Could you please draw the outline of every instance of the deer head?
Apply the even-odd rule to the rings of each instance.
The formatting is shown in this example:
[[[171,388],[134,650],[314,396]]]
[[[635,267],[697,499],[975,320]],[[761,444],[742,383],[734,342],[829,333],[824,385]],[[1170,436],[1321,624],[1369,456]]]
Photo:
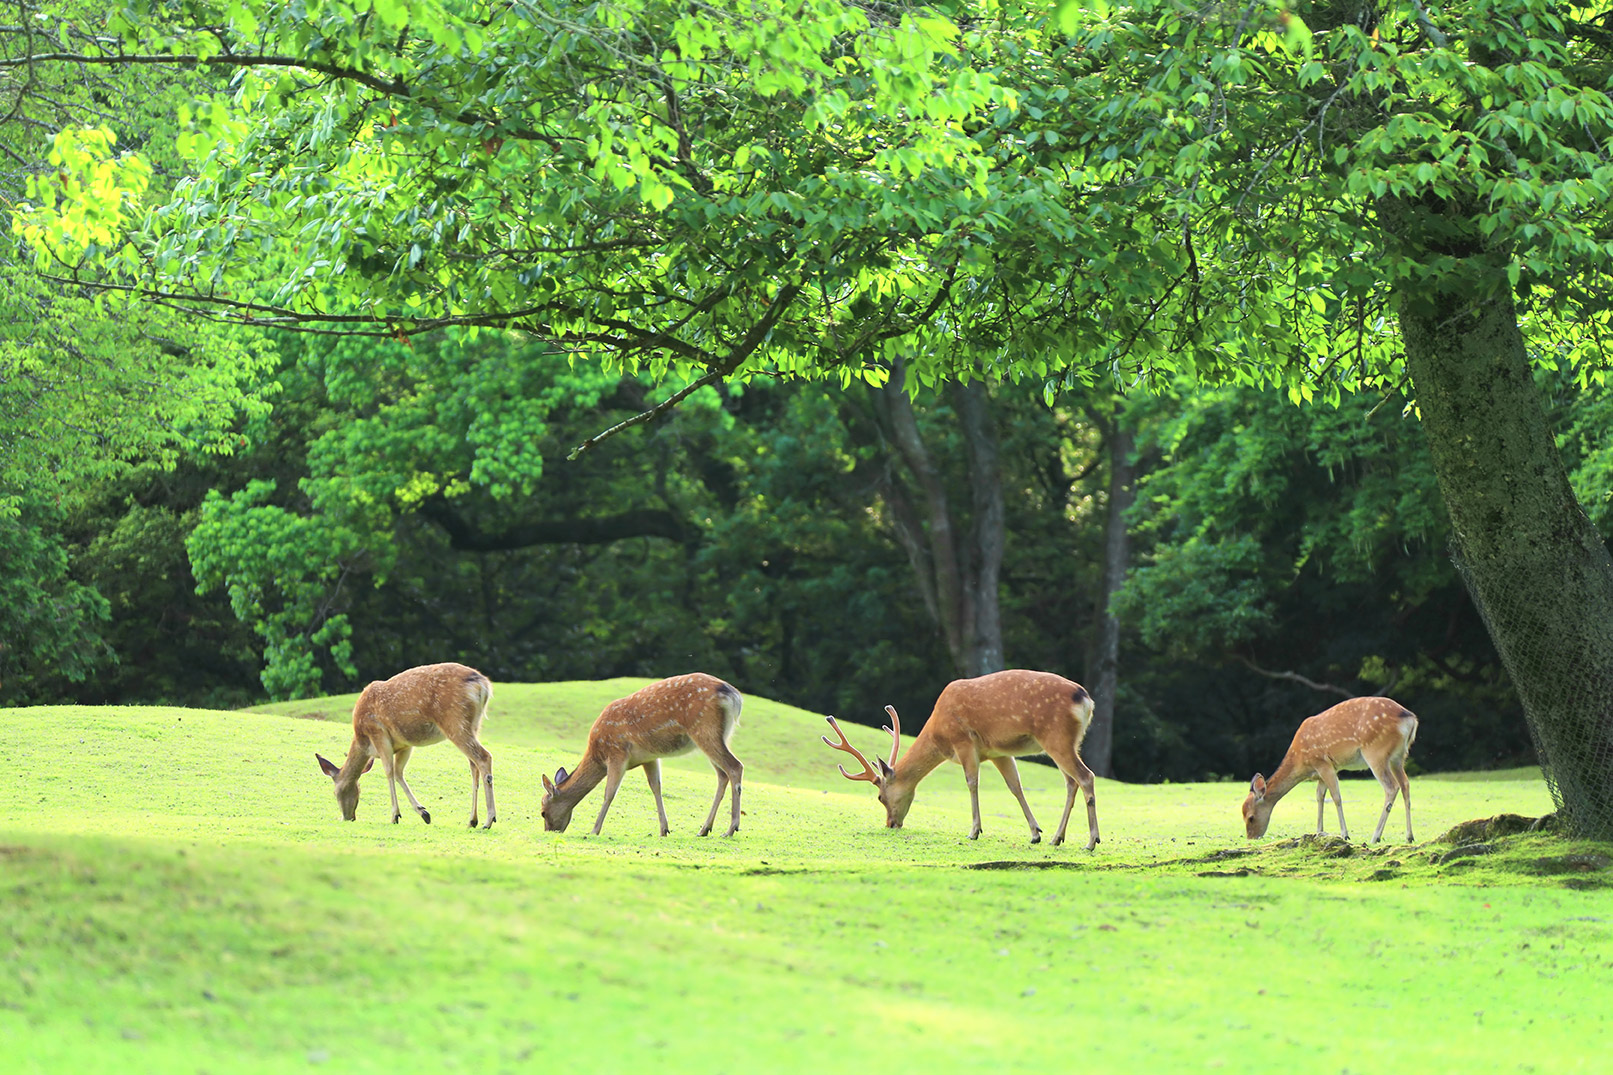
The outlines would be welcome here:
[[[564,832],[569,825],[576,801],[564,796],[559,789],[565,782],[568,776],[567,770],[562,766],[557,771],[552,781],[546,774],[541,777],[545,791],[540,806],[540,814],[546,831],[555,831]]]
[[[822,740],[833,749],[850,754],[861,764],[863,772],[854,774],[847,771],[843,765],[839,766],[842,775],[851,780],[871,782],[878,788],[878,799],[887,812],[887,828],[900,828],[914,800],[916,783],[897,779],[896,764],[900,741],[900,729],[899,718],[895,709],[887,704],[885,708],[893,724],[882,729],[893,736],[889,761],[875,758],[878,764],[877,772],[860,751],[852,747],[834,717],[828,717],[827,721],[840,739],[838,745],[823,735]]]
[[[1265,834],[1269,825],[1274,802],[1268,803],[1266,797],[1267,785],[1263,775],[1256,773],[1251,782],[1250,791],[1242,806],[1242,813],[1246,827],[1246,834],[1249,839],[1259,838]]]
[[[317,753],[316,758],[322,771],[333,780],[335,796],[344,820],[353,821],[356,817],[356,808],[359,796],[359,786],[358,777],[368,772],[375,762],[372,756],[364,767],[343,780],[343,769]]]

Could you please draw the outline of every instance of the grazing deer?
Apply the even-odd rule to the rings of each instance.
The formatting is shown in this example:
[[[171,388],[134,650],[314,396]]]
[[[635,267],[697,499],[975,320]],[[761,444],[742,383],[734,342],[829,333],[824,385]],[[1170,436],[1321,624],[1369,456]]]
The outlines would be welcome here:
[[[582,758],[572,772],[560,767],[553,779],[541,777],[545,790],[540,810],[546,831],[566,831],[575,806],[603,779],[605,783],[603,801],[592,833],[598,836],[622,778],[629,769],[642,766],[656,805],[662,837],[670,833],[661,793],[660,758],[682,754],[698,746],[716,768],[717,788],[712,807],[698,835],[710,833],[726,789],[732,783],[732,820],[726,835],[733,835],[740,825],[743,764],[731,752],[728,744],[739,719],[743,701],[740,692],[726,682],[701,672],[660,680],[606,706],[592,726]]]
[[[417,800],[402,774],[413,749],[449,739],[468,757],[473,777],[470,827],[477,827],[478,788],[486,785],[486,828],[496,821],[490,756],[477,739],[491,693],[491,683],[482,673],[459,663],[441,663],[410,668],[387,680],[371,682],[358,697],[353,714],[354,737],[345,762],[340,768],[316,753],[320,767],[334,782],[335,794],[345,821],[355,819],[359,777],[368,771],[379,756],[388,777],[394,825],[401,818],[395,785],[401,784],[408,799],[427,825],[431,815]]]
[[[1317,781],[1317,835],[1323,834],[1325,796],[1330,790],[1338,812],[1341,835],[1348,841],[1337,770],[1369,768],[1384,790],[1385,802],[1371,842],[1379,842],[1398,790],[1404,796],[1407,842],[1413,841],[1409,782],[1403,765],[1419,727],[1416,715],[1387,697],[1361,697],[1345,701],[1302,721],[1282,762],[1269,781],[1257,772],[1241,809],[1249,839],[1265,835],[1275,803],[1300,783],[1313,779]]]
[[[928,722],[899,762],[897,758],[900,741],[899,719],[893,706],[885,706],[893,724],[883,729],[892,735],[890,760],[878,759],[878,772],[847,740],[834,717],[826,718],[842,742],[823,741],[833,748],[850,754],[862,764],[863,773],[840,772],[849,779],[874,783],[887,813],[887,827],[900,828],[911,806],[917,784],[945,760],[961,763],[972,802],[973,824],[968,838],[977,839],[982,829],[978,793],[979,761],[991,759],[1024,812],[1033,844],[1040,841],[1041,831],[1024,796],[1014,757],[1045,752],[1066,776],[1067,802],[1052,844],[1062,844],[1079,785],[1085,797],[1089,827],[1088,851],[1099,842],[1093,775],[1078,754],[1095,706],[1084,687],[1056,674],[1026,670],[1008,670],[951,682],[940,694]]]

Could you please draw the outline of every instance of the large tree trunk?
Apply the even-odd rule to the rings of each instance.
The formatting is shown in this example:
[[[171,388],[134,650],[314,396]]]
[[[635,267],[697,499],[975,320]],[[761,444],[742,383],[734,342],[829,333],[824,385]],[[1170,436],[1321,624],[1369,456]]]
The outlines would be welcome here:
[[[1403,292],[1400,319],[1407,359],[1441,491],[1452,519],[1456,555],[1496,646],[1519,693],[1562,815],[1574,833],[1602,838],[1613,837],[1613,560],[1572,492],[1538,394],[1504,274],[1499,271],[1442,291],[1428,285]]]
[[[1122,404],[1117,403],[1112,416],[1095,415],[1105,434],[1109,471],[1102,580],[1099,597],[1098,630],[1092,662],[1094,713],[1081,751],[1084,762],[1099,776],[1112,776],[1113,727],[1118,680],[1120,622],[1111,609],[1113,597],[1123,583],[1129,563],[1129,546],[1125,514],[1134,501],[1136,473],[1134,436],[1122,423]]]
[[[951,395],[960,419],[967,454],[972,516],[970,529],[973,602],[966,675],[975,676],[1004,669],[999,590],[1005,539],[1005,511],[996,427],[990,415],[989,398],[984,384],[977,382],[953,385]]]
[[[871,393],[877,422],[894,462],[899,461],[912,479],[912,490],[889,469],[882,485],[893,528],[912,564],[921,598],[940,630],[959,675],[971,678],[1004,667],[998,590],[1004,546],[1004,512],[996,432],[989,413],[989,398],[982,384],[954,386],[953,395],[966,447],[971,519],[956,519],[942,472],[921,434],[912,404],[904,389],[904,367],[898,360],[887,385]]]

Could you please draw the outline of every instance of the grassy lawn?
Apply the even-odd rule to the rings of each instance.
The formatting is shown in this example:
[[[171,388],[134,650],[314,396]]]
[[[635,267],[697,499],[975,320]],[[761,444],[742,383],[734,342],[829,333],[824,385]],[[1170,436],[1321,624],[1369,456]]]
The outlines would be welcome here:
[[[641,681],[497,687],[482,740],[493,755],[500,821],[491,831],[468,831],[470,767],[448,743],[415,753],[410,782],[435,821],[391,823],[380,769],[365,778],[356,823],[344,824],[312,753],[341,758],[352,696],[230,713],[158,708],[1,710],[12,728],[0,764],[0,1071],[524,1071],[551,1064],[586,1070],[820,1071],[852,1064],[918,1070],[1177,1070],[1275,1064],[1328,1072],[1392,1072],[1424,1065],[1490,1071],[1602,1070],[1613,1024],[1613,849],[1539,834],[1436,840],[1458,822],[1505,813],[1543,815],[1551,803],[1537,772],[1412,778],[1418,844],[1350,845],[1307,837],[1316,807],[1307,786],[1277,806],[1269,838],[1253,846],[1240,835],[1241,784],[1129,786],[1099,781],[1100,847],[1029,845],[1018,808],[989,767],[981,776],[985,834],[971,844],[961,770],[948,765],[922,784],[905,830],[886,831],[870,787],[841,780],[817,716],[750,696],[733,747],[746,765],[744,826],[734,839],[695,838],[716,780],[699,754],[667,762],[664,778],[672,836],[661,840],[643,777],[630,774],[599,837],[589,835],[599,792],[584,801],[568,834],[541,832],[538,774],[573,764],[599,707]],[[1045,766],[1021,765],[1028,798],[1050,832],[1063,802],[1062,778]],[[1381,798],[1371,779],[1345,781],[1346,813],[1357,836],[1370,833]],[[877,729],[847,729],[865,751],[881,747]],[[1386,833],[1404,833],[1398,805]]]

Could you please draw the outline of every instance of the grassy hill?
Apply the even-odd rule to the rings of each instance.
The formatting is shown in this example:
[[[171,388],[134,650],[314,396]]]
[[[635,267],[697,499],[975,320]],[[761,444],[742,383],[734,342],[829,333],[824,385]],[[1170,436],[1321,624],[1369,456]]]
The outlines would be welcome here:
[[[643,681],[497,686],[482,739],[493,755],[501,821],[490,831],[468,831],[469,766],[448,743],[416,752],[410,782],[436,822],[389,824],[383,775],[366,776],[356,823],[344,824],[312,753],[340,756],[348,744],[351,696],[229,713],[165,708],[48,707],[0,711],[11,730],[0,761],[0,1070],[84,1071],[529,1070],[533,1068],[816,1071],[858,1061],[946,1071],[1027,1066],[1152,1069],[1302,1061],[1328,1070],[1387,1071],[1418,1064],[1575,1070],[1599,1062],[1611,1018],[1602,997],[1613,957],[1607,849],[1537,834],[1437,843],[1439,834],[1467,818],[1550,810],[1538,772],[1413,778],[1418,844],[1351,845],[1308,837],[1315,803],[1305,787],[1278,806],[1270,838],[1250,847],[1237,821],[1242,785],[1099,785],[1100,848],[1029,846],[1019,809],[990,769],[981,778],[985,834],[972,843],[960,770],[947,765],[923,784],[905,830],[886,831],[871,789],[838,776],[820,716],[749,696],[733,746],[746,765],[745,823],[733,840],[692,835],[710,803],[715,775],[698,753],[667,763],[664,781],[673,835],[659,839],[643,778],[629,774],[600,838],[587,835],[599,798],[585,800],[569,833],[545,834],[537,817],[540,773],[574,763],[598,709]],[[1050,831],[1063,801],[1062,779],[1051,768],[1021,765],[1033,810]],[[1345,782],[1346,810],[1357,837],[1369,834],[1381,796],[1371,780]],[[878,729],[847,728],[865,751],[884,745]]]

